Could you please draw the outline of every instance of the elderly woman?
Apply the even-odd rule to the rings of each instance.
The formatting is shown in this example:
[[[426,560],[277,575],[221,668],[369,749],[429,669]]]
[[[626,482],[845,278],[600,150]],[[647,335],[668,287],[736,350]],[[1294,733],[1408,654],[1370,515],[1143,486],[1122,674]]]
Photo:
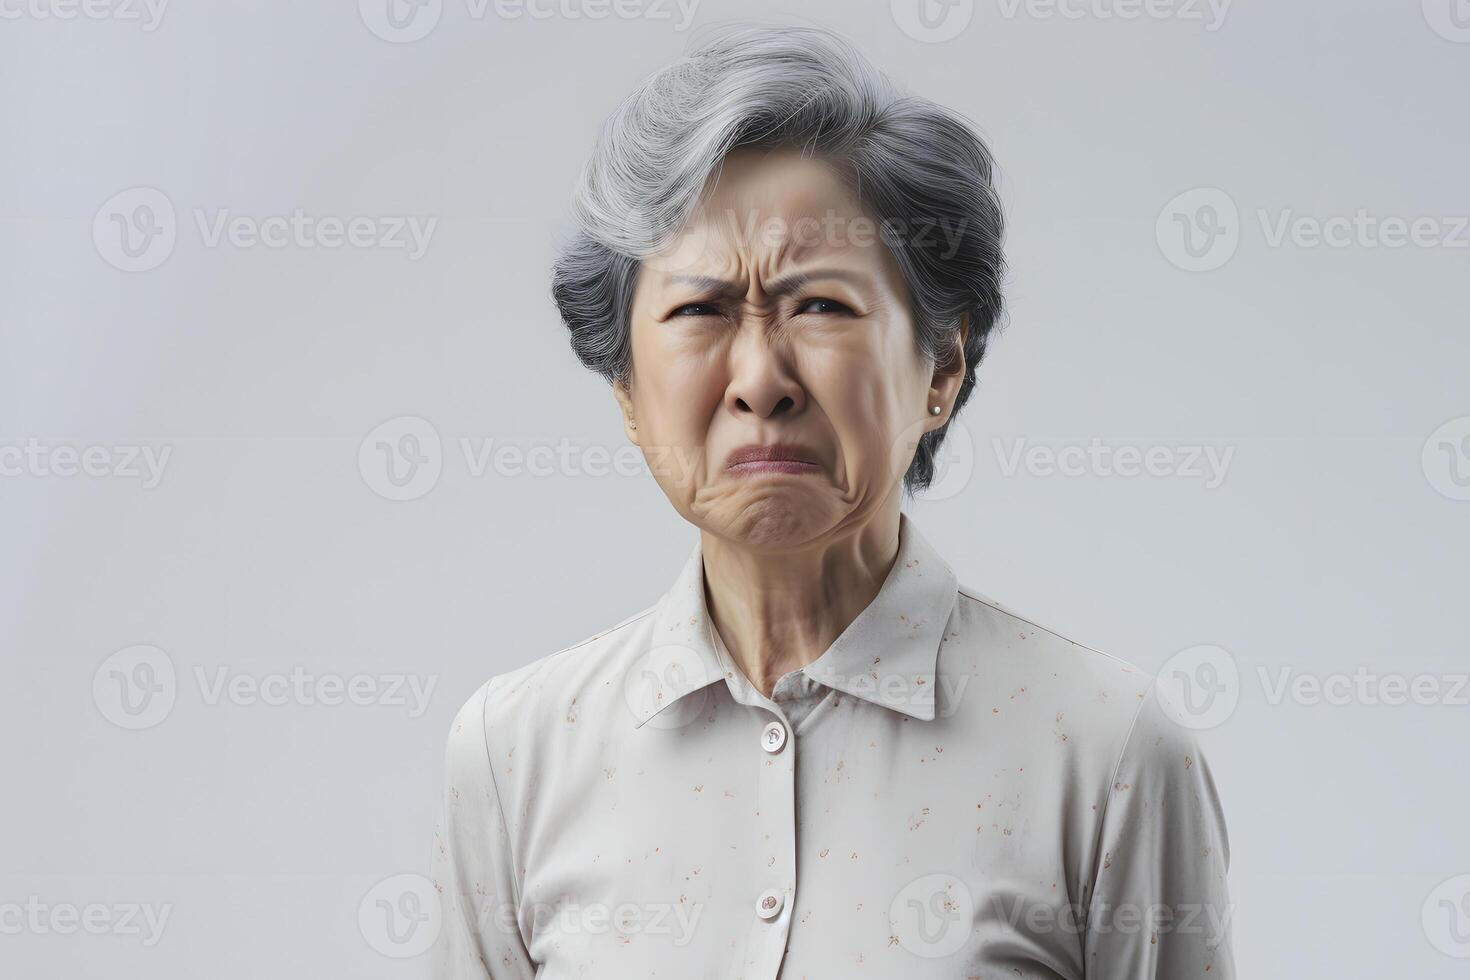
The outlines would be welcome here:
[[[1001,305],[1001,218],[988,150],[962,117],[898,90],[844,41],[822,30],[732,27],[646,82],[609,118],[576,190],[577,231],[556,260],[552,291],[580,359],[611,382],[626,427],[675,510],[699,530],[689,561],[656,604],[579,643],[489,680],[461,710],[448,743],[445,796],[433,855],[444,917],[432,955],[438,978],[701,978],[1231,978],[1227,886],[1228,841],[1208,766],[1140,672],[1009,612],[966,587],[900,506],[904,495],[929,483],[947,424],[966,402]]]

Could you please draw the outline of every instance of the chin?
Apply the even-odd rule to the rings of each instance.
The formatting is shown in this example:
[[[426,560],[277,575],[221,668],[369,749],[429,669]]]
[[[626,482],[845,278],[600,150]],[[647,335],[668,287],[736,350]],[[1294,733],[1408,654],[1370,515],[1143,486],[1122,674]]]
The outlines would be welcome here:
[[[713,508],[696,523],[720,537],[739,542],[748,548],[778,551],[798,547],[822,536],[838,523],[841,517],[829,504],[811,500],[809,494],[786,492],[764,492],[752,499],[728,500]]]

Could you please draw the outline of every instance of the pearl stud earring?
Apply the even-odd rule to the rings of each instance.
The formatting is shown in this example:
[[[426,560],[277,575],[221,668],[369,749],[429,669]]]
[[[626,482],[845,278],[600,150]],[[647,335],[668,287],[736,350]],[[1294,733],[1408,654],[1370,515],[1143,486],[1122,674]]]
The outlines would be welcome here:
[[[936,416],[940,415],[942,411],[941,407],[937,405],[931,407],[931,413]]]

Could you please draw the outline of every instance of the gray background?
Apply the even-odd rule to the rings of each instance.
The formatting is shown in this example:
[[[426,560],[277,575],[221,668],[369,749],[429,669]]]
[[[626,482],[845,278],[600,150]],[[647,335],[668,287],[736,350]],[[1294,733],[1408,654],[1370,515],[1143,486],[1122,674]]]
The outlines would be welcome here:
[[[431,31],[412,42],[383,28],[384,0],[353,3],[177,2],[151,28],[145,7],[9,0],[0,27],[0,449],[12,463],[0,482],[0,738],[6,746],[0,812],[0,904],[104,905],[118,926],[96,936],[28,926],[0,931],[0,972],[15,977],[414,976],[420,964],[379,954],[359,924],[359,904],[383,878],[425,869],[448,719],[479,682],[594,633],[657,599],[694,540],[646,475],[473,471],[464,445],[624,447],[609,391],[573,361],[547,293],[547,267],[576,172],[602,117],[637,79],[686,50],[700,27],[735,18],[821,23],[844,31],[899,82],[977,119],[997,154],[1010,224],[1010,324],[994,345],[940,493],[909,508],[968,584],[1058,631],[1156,672],[1203,643],[1224,649],[1239,678],[1203,736],[1230,820],[1237,957],[1244,977],[1463,977],[1470,948],[1442,937],[1470,870],[1465,759],[1465,584],[1470,531],[1467,264],[1467,184],[1470,27],[1464,0],[1306,4],[1237,0],[1220,20],[1193,0],[1127,19],[1128,1],[1077,0],[1067,9],[984,0],[950,10],[957,36],[936,41],[911,28],[913,2],[699,3],[689,30],[671,5],[596,20],[575,0],[539,20],[443,0]],[[437,219],[428,248],[211,243],[198,221],[289,215],[296,207],[314,218]],[[211,696],[197,676],[263,678],[300,668],[315,677],[433,680],[428,707]],[[177,679],[171,711],[139,731],[115,724],[104,661],[139,643],[163,650]],[[441,439],[438,480],[411,501],[386,500],[369,432],[405,415],[426,419]],[[1324,680],[1359,670],[1441,684],[1436,704],[1270,697],[1283,671]],[[1374,218],[1432,219],[1436,241],[1390,248],[1364,231],[1341,247],[1271,238],[1280,216],[1322,221],[1361,210]],[[1156,448],[1179,466],[1132,477],[1092,464],[1077,476],[1005,463],[1011,448],[1087,446]],[[1199,272],[1170,237],[1172,199],[1195,188],[1218,188],[1238,211]],[[65,460],[15,462],[24,447],[134,447],[171,453],[157,486],[124,472],[64,475]],[[113,216],[135,217],[138,187],[157,188],[173,208],[174,245],[157,237],[146,271],[123,271]],[[116,918],[129,903],[171,910],[153,946]],[[1222,481],[1190,473],[1189,447],[1232,453]]]

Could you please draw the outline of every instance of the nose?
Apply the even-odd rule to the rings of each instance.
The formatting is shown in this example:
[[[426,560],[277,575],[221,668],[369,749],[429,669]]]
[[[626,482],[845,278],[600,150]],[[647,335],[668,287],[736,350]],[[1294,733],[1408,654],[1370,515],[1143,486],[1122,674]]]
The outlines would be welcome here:
[[[794,375],[790,353],[785,344],[772,337],[765,324],[757,322],[744,324],[729,351],[731,377],[725,396],[725,408],[736,416],[764,419],[797,415],[804,409],[806,398],[804,390]]]

